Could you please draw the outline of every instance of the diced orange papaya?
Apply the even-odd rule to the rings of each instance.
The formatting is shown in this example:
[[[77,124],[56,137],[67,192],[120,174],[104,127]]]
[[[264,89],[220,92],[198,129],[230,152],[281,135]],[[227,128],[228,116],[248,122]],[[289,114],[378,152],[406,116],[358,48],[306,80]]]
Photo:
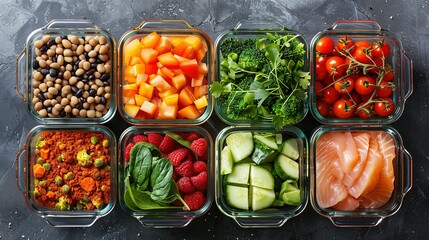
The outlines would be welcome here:
[[[140,107],[135,105],[129,104],[125,104],[124,109],[125,113],[129,116],[133,118],[136,116],[139,111]]]
[[[125,44],[123,51],[124,63],[126,65],[128,65],[130,60],[131,56],[139,56],[139,53],[142,46],[139,40],[137,39],[135,39],[130,42]]]
[[[167,52],[167,53],[162,54],[157,57],[158,60],[163,66],[171,68],[177,68],[179,66],[179,62],[174,56],[171,52]]]
[[[161,72],[169,78],[171,79],[171,78],[175,76],[175,73],[169,69],[165,67],[162,67],[161,70]]]
[[[151,118],[150,115],[140,110],[139,111],[135,117],[137,119],[149,119]]]
[[[175,54],[173,55],[179,62],[179,64],[182,62],[189,60],[188,58],[185,58],[179,55]]]
[[[175,119],[177,118],[178,106],[176,105],[168,105],[163,101],[160,106],[157,118],[160,119]]]
[[[130,99],[129,97],[126,103],[126,104],[131,105],[136,105],[136,103],[134,97],[130,97]]]
[[[143,64],[137,64],[133,66],[134,71],[134,75],[137,76],[139,74],[145,74],[145,64],[141,63]]]
[[[130,65],[125,68],[125,71],[124,75],[125,79],[128,83],[134,83],[135,81],[134,67]]]
[[[179,68],[175,68],[177,69],[172,69],[172,70],[176,76],[177,75],[184,74],[184,72]]]
[[[152,116],[156,114],[155,113],[158,107],[157,105],[149,101],[144,101],[140,108],[141,111],[142,109],[142,111],[147,113]]]
[[[169,96],[177,93],[178,92],[176,88],[172,87],[170,87],[170,88],[164,91],[160,92],[158,92],[158,96],[162,99],[163,99]]]
[[[191,87],[195,87],[203,85],[204,75],[200,74],[197,78],[192,78],[191,81]]]
[[[153,95],[154,90],[154,86],[151,85],[145,82],[142,82],[140,85],[138,92],[138,94],[149,99],[151,99]]]
[[[142,48],[140,52],[140,56],[143,62],[147,64],[150,63],[155,63],[157,60],[158,52],[155,50],[151,48]]]
[[[162,68],[163,66],[161,62],[156,62],[156,67],[157,65],[158,69]]]
[[[190,105],[181,109],[178,111],[178,115],[182,118],[191,119],[197,119],[201,114],[195,106],[193,103],[192,105]]]
[[[135,101],[135,105],[140,106],[145,102],[143,101],[148,101],[148,98],[145,97],[138,94],[135,94],[134,97]]]
[[[164,37],[162,36],[159,40],[156,46],[155,45],[155,50],[158,51],[159,54],[164,54],[162,53],[169,52],[171,49],[171,41],[168,37]]]
[[[188,45],[182,42],[181,43],[174,47],[172,51],[173,54],[183,57],[184,52],[185,52],[188,47]]]
[[[149,75],[154,74],[156,74],[158,71],[158,66],[157,68],[156,64],[152,63],[147,63],[145,67],[146,69],[145,73]]]
[[[178,100],[179,94],[175,93],[176,94],[172,94],[167,96],[163,98],[163,100],[166,104],[171,106],[172,105],[176,105],[177,107],[178,103]]]
[[[199,98],[194,101],[195,106],[197,109],[201,109],[207,106],[208,104],[208,100],[206,95],[203,95],[203,96]]]
[[[141,83],[146,82],[147,82],[149,77],[148,74],[138,74],[136,77],[136,78],[135,82],[137,86],[140,86]]]
[[[152,32],[146,36],[145,37],[141,39],[141,45],[145,48],[155,48],[155,47],[160,39],[161,37],[158,33],[154,32]]]
[[[153,78],[154,79],[149,80],[149,83],[160,91],[160,92],[168,90],[170,88],[171,88],[170,84],[162,77],[159,75],[158,75]]]
[[[200,62],[198,64],[198,70],[199,74],[201,74],[206,75],[208,72],[208,68],[206,63]]]
[[[207,50],[205,49],[201,49],[203,48],[199,49],[196,51],[195,52],[195,56],[198,62],[201,62],[204,58],[206,54]]]
[[[198,63],[196,59],[191,59],[187,61],[185,61],[180,63],[180,68],[184,73],[192,78],[197,78],[199,74],[198,69]]]
[[[171,78],[172,84],[177,90],[181,90],[182,88],[186,86],[186,78],[184,74],[179,74]]]
[[[181,43],[182,43],[184,38],[182,37],[170,37],[171,43],[172,48],[178,47],[177,46]]]
[[[183,43],[185,43],[190,46],[194,49],[197,50],[201,48],[202,42],[202,38],[198,36],[194,35],[191,35],[187,37],[183,40]]]
[[[208,94],[208,86],[206,83],[205,85],[194,87],[193,92],[193,93],[195,97],[195,98],[199,98],[207,94]]]
[[[191,87],[188,85],[180,91],[179,96],[179,107],[183,108],[184,107],[191,105],[196,99],[193,93],[192,87]]]
[[[196,55],[195,54],[195,50],[190,46],[188,44],[185,50],[182,55],[184,57],[190,59],[194,59]]]
[[[139,92],[137,91],[139,91],[137,86],[134,82],[133,84],[127,84],[123,85],[122,90],[123,96],[126,97],[133,97],[134,95],[135,94]]]
[[[133,66],[134,65],[143,63],[142,59],[139,57],[135,56],[131,56],[128,66],[129,65]]]

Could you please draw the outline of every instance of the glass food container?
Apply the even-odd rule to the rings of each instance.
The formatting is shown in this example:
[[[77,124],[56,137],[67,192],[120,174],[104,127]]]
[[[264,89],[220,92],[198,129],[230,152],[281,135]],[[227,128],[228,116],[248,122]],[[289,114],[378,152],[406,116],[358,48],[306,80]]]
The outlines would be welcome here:
[[[213,80],[213,45],[209,36],[203,31],[192,27],[186,21],[176,20],[161,20],[159,21],[144,21],[137,27],[125,33],[121,38],[119,44],[119,75],[120,81],[118,91],[118,100],[119,112],[125,121],[134,125],[197,125],[206,121],[212,113],[212,96],[207,89]]]
[[[157,127],[131,126],[124,131],[121,136],[119,142],[119,170],[118,181],[119,201],[121,206],[124,211],[139,221],[144,227],[155,228],[175,228],[186,227],[192,220],[205,214],[210,208],[213,201],[214,189],[213,185],[214,181],[213,143],[210,134],[205,130],[198,126],[188,128],[181,126],[170,127],[162,126]],[[187,197],[197,192],[202,193],[204,196],[198,206],[187,205],[192,209],[186,210],[176,197],[174,202],[162,203],[162,199],[157,202],[152,201],[152,195],[155,190],[155,184],[150,183],[144,190],[137,190],[139,186],[136,179],[132,179],[134,170],[130,170],[130,165],[134,165],[132,161],[133,149],[128,146],[134,147],[138,141],[147,141],[154,144],[157,150],[152,151],[152,168],[151,173],[155,172],[156,151],[162,151],[162,156],[171,162],[172,154],[177,151],[183,151],[184,148],[188,155],[186,159],[182,159],[180,164],[172,164],[174,173],[171,178],[175,182],[174,186],[178,186],[175,193],[173,185],[171,185],[171,194],[179,193],[184,201],[187,201]],[[206,143],[206,153],[201,155],[194,155],[192,148],[192,142],[196,139],[201,139],[202,137]],[[171,136],[172,133],[183,140],[174,143],[174,149],[167,150],[161,140]],[[202,171],[206,171],[206,186],[201,187],[197,187],[192,179],[202,173]],[[191,180],[193,191],[185,193],[179,185],[182,178],[187,178]],[[192,174],[188,176],[182,173],[183,167],[188,161],[192,161]],[[202,163],[201,161],[205,163],[205,170],[196,170],[196,162]],[[157,141],[151,139],[156,139],[153,135],[163,136]],[[150,209],[142,209],[148,206],[154,206]],[[151,179],[155,175],[150,175]],[[141,176],[140,172],[136,175]],[[138,204],[142,201],[142,205]],[[129,186],[132,186],[132,191]]]
[[[117,185],[116,139],[113,133],[105,126],[48,125],[34,127],[27,135],[25,143],[16,156],[17,166],[17,186],[23,193],[28,208],[43,218],[51,225],[58,227],[89,227],[98,219],[107,215],[112,211],[116,203]]]
[[[25,47],[21,54],[17,57],[16,92],[25,102],[30,116],[40,123],[45,124],[57,123],[88,124],[106,123],[114,116],[116,109],[115,93],[116,89],[116,43],[110,33],[96,26],[91,21],[80,19],[58,19],[51,21],[45,26],[32,32],[27,38]]]
[[[381,28],[377,22],[373,21],[338,20],[331,27],[316,34],[311,41],[311,69],[312,81],[310,89],[310,107],[312,114],[320,123],[325,124],[339,125],[346,124],[389,124],[399,119],[405,107],[405,102],[409,98],[413,91],[413,86],[412,61],[409,55],[405,51],[401,42],[393,33]],[[337,69],[341,68],[345,71],[339,75],[348,86],[347,77],[351,77],[354,83],[354,90],[349,91],[349,95],[340,93],[338,99],[350,99],[350,95],[356,101],[348,103],[348,107],[350,111],[354,105],[365,102],[372,96],[374,103],[382,101],[381,97],[389,98],[393,101],[394,111],[386,116],[381,116],[372,114],[369,118],[363,118],[355,112],[351,117],[345,118],[340,118],[329,115],[329,108],[325,108],[319,107],[324,103],[317,103],[319,99],[332,99],[333,94],[327,92],[328,87],[340,87],[333,83],[333,81],[340,83],[340,77],[334,77],[324,70],[326,63],[333,54],[320,54],[325,57],[325,61],[320,59],[316,49],[318,41],[325,37],[332,39],[336,52],[340,52],[339,56],[342,56],[345,63],[339,65]],[[358,86],[358,78],[365,75],[374,79],[374,83],[366,81],[362,81],[363,85],[368,86],[375,86],[376,90],[381,88],[382,84],[386,84],[385,89],[392,89],[392,93],[385,94],[374,91],[367,93],[364,91],[357,92]],[[390,48],[390,54],[386,55],[379,53],[377,55],[373,48],[376,45],[370,45],[378,42],[381,46],[387,44]],[[337,42],[341,39],[347,42],[354,42],[355,46],[351,47],[349,53],[346,50],[338,51]],[[334,102],[328,104],[332,109],[337,107],[344,108],[341,104],[335,105]],[[364,63],[353,67],[348,67],[351,62],[357,63],[354,60]],[[383,77],[379,77],[379,73],[384,72],[378,68],[372,67],[375,65],[385,69]],[[365,41],[369,42],[369,46],[364,44],[359,48],[357,46]],[[325,109],[323,114],[318,111],[318,107]],[[374,106],[372,111],[365,110],[370,113],[376,111]],[[360,49],[361,54],[355,53]],[[346,45],[343,49],[346,49],[350,47]],[[359,73],[353,74],[356,69]],[[346,85],[342,84],[344,91]],[[343,70],[337,70],[338,74]],[[370,103],[366,108],[370,108]],[[371,56],[370,58],[364,56]]]
[[[310,141],[310,202],[317,213],[331,220],[336,227],[375,227],[384,219],[393,215],[400,209],[405,195],[412,187],[412,158],[405,148],[400,135],[395,129],[389,126],[356,127],[343,127],[321,126],[314,131]],[[353,144],[359,153],[359,158],[357,162],[352,160]],[[341,142],[346,145],[342,159],[336,151],[341,151]],[[327,166],[325,159],[330,161]],[[345,155],[349,154],[350,159]],[[351,136],[353,140],[349,141]]]
[[[216,204],[223,213],[236,221],[239,226],[245,228],[268,228],[281,227],[287,220],[296,216],[303,212],[307,204],[308,196],[308,144],[304,133],[299,129],[293,126],[286,127],[280,131],[275,131],[272,127],[262,126],[255,127],[243,126],[231,126],[223,129],[216,138],[215,149],[215,196]],[[288,173],[285,180],[284,176],[280,176],[277,170],[278,162],[286,162],[286,168],[294,169],[294,173]],[[240,159],[245,156],[236,157],[233,148],[243,148],[237,152],[245,153],[253,145],[252,155],[251,155],[236,163],[234,159]],[[262,153],[261,149],[271,149],[269,155],[254,154],[258,152]],[[250,138],[234,137],[237,141],[231,140],[231,136],[238,136],[242,134],[249,135],[251,133]],[[258,179],[258,170],[266,173],[264,178]],[[297,193],[294,198],[278,197]],[[260,142],[266,143],[273,142],[264,146],[272,146],[267,148],[261,147]],[[248,169],[243,171],[237,170],[243,166]],[[245,173],[239,178],[239,172]],[[274,189],[270,182],[274,181]],[[260,139],[269,139],[268,142]],[[274,202],[267,204],[268,200]],[[276,151],[271,147],[278,148]],[[255,142],[253,144],[247,141]],[[269,184],[265,186],[264,182]],[[270,192],[265,194],[266,190]],[[266,196],[261,198],[257,196]]]
[[[240,22],[232,29],[225,31],[218,36],[215,43],[216,52],[215,61],[216,82],[215,86],[211,86],[210,91],[216,96],[214,109],[219,118],[229,125],[262,125],[275,126],[280,128],[286,125],[294,125],[303,120],[308,111],[307,94],[310,77],[308,71],[309,61],[308,45],[303,36],[299,33],[286,27],[279,22],[267,20],[245,20]],[[245,49],[248,43],[263,49],[258,51],[252,56],[252,50],[240,51],[236,49]],[[258,57],[266,57],[269,64],[257,62]],[[275,115],[281,116],[286,119],[272,121]],[[240,85],[245,82],[244,78],[250,80],[247,85]],[[278,109],[275,104],[277,99],[281,102]],[[239,46],[234,40],[240,41],[244,44]],[[250,42],[256,39],[258,44]],[[245,88],[245,93],[240,89]],[[279,94],[282,97],[276,98]],[[285,113],[281,112],[285,109]]]

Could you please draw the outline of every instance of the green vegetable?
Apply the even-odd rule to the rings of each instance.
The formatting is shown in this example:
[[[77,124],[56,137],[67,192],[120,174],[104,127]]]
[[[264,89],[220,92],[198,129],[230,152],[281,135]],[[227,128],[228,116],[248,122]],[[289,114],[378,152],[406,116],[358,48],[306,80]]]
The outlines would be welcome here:
[[[97,137],[95,136],[91,136],[90,140],[92,144],[97,144],[99,141]]]
[[[39,181],[38,184],[39,186],[44,187],[46,186],[46,182],[44,179],[43,181]]]
[[[65,194],[69,193],[70,189],[70,186],[66,184],[64,185],[63,185],[61,189],[63,191],[61,192]]]
[[[254,147],[253,136],[251,132],[236,132],[228,135],[226,139],[226,142],[228,146],[229,147],[234,160],[234,162],[238,162],[246,158],[251,155]]]
[[[51,164],[47,163],[43,163],[43,165],[42,165],[45,169],[46,171],[50,171],[51,167]]]
[[[103,202],[101,198],[100,197],[96,197],[92,199],[91,202],[97,209],[99,209],[103,207]]]
[[[44,139],[44,137],[40,136],[37,140],[35,144],[35,148],[38,149],[40,149],[44,147],[46,143]]]
[[[130,156],[129,168],[131,172],[132,179],[135,183],[137,188],[141,191],[144,191],[147,187],[149,183],[152,163],[152,154],[149,148],[144,147],[143,144],[138,143],[131,149]]]
[[[86,149],[83,149],[77,153],[76,159],[78,160],[78,164],[82,166],[87,167],[91,165],[92,165],[92,156],[87,153]]]
[[[68,181],[73,179],[74,177],[73,173],[71,172],[67,172],[64,176],[64,180]]]
[[[189,149],[191,149],[190,146],[190,142],[186,140],[185,140],[179,135],[172,132],[166,131],[164,131],[165,134],[169,136],[174,140],[183,146]]]
[[[94,160],[94,166],[98,168],[101,168],[104,164],[104,163],[103,159],[99,158],[98,158]]]
[[[65,161],[64,160],[64,155],[62,152],[58,157],[58,161],[61,162]]]
[[[233,38],[225,39],[220,46],[221,55],[219,75],[221,79],[210,86],[210,90],[214,97],[219,99],[221,109],[227,117],[233,120],[264,120],[273,121],[276,129],[281,129],[284,125],[294,124],[301,120],[305,112],[305,104],[310,78],[309,72],[304,72],[304,64],[305,51],[304,44],[297,40],[300,35],[283,35],[268,33],[259,39],[251,39],[241,40]],[[237,54],[239,58],[235,59],[233,54]]]
[[[109,147],[109,140],[106,139],[102,141],[102,146],[105,148]]]
[[[155,161],[150,178],[150,183],[152,190],[151,194],[151,198],[156,201],[160,200],[161,201],[167,198],[171,186],[171,182],[173,171],[173,167],[170,161],[166,158],[162,158]]]
[[[55,184],[60,185],[63,183],[63,179],[59,176],[56,176],[54,180]]]
[[[40,196],[40,193],[36,187],[33,192],[34,197],[37,198]]]
[[[45,163],[45,159],[41,158],[43,157],[38,157],[37,162],[38,164],[42,164]]]
[[[67,199],[63,196],[61,196],[58,201],[55,205],[55,209],[64,211],[66,210],[70,210],[70,206],[67,201]]]

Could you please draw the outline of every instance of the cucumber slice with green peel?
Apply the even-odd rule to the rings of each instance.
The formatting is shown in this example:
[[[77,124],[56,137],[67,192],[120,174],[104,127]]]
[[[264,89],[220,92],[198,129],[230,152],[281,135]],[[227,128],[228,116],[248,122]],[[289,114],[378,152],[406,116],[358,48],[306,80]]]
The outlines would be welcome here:
[[[226,180],[228,184],[229,183],[240,185],[247,185],[249,184],[250,172],[250,168],[251,164],[247,163],[238,163],[240,164],[235,164],[232,169],[231,173],[226,176]]]
[[[281,196],[285,193],[293,191],[299,190],[293,183],[288,180],[289,181],[284,181],[281,186],[280,193],[279,191],[279,196]]]
[[[277,157],[279,153],[277,150],[272,149],[268,147],[264,144],[258,141],[255,141],[254,145],[254,149],[251,157],[252,161],[259,165],[263,163],[273,162]]]
[[[282,195],[282,199],[286,204],[291,205],[300,205],[301,202],[300,197],[300,190],[296,190],[288,192],[287,192]]]
[[[249,190],[247,187],[243,187],[231,185],[227,185],[225,191],[225,197],[227,204],[231,207],[239,209],[248,210],[249,210]]]
[[[238,132],[236,133],[231,133],[231,134],[227,136],[226,141],[227,144],[230,149],[231,152],[234,160],[234,162],[238,162],[244,159],[252,154],[254,146],[253,140],[253,136],[251,132]]]
[[[276,133],[275,136],[276,141],[277,145],[281,145],[283,142],[283,138],[282,134],[278,133]]]
[[[251,198],[251,209],[255,211],[263,209],[271,206],[275,200],[275,194],[274,190],[270,189],[260,188],[255,186],[251,186],[250,188]]]
[[[232,155],[229,147],[227,146],[225,146],[221,152],[220,161],[220,171],[221,175],[226,175],[232,172],[233,165],[234,163]]]
[[[271,136],[254,135],[255,140],[272,149],[277,150],[278,150],[278,146],[275,137]]]
[[[297,139],[295,138],[290,138],[286,140],[285,140],[282,147],[281,152],[284,155],[294,160],[296,160],[298,159],[300,155],[298,145]]]
[[[263,167],[255,165],[251,165],[250,170],[250,185],[262,188],[270,189],[274,189],[274,179],[270,172],[270,171]]]
[[[299,164],[295,161],[281,154],[280,154],[274,163],[274,168],[277,174],[281,179],[286,180],[290,179],[293,180],[298,180],[299,178]]]

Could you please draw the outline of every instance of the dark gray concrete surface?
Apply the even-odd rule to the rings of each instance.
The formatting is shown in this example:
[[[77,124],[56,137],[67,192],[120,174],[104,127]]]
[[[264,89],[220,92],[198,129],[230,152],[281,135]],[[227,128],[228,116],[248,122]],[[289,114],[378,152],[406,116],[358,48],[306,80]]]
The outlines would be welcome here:
[[[268,1],[254,0],[179,0],[147,1],[127,0],[120,1],[96,0],[73,1],[49,0],[2,0],[0,4],[0,204],[0,239],[7,239],[379,239],[427,239],[429,235],[429,127],[429,81],[428,61],[429,51],[429,6],[427,0],[411,0],[407,1],[377,0],[356,1],[344,0],[272,0]],[[276,229],[242,229],[231,219],[223,215],[214,203],[208,213],[196,219],[183,229],[147,229],[142,227],[138,221],[124,213],[118,204],[108,216],[97,221],[91,228],[55,228],[47,224],[43,219],[29,211],[25,204],[23,196],[16,186],[15,171],[15,154],[22,145],[29,130],[38,124],[26,113],[24,102],[15,94],[15,58],[22,50],[27,36],[35,29],[43,26],[53,18],[88,18],[100,27],[108,29],[117,41],[124,32],[137,26],[145,19],[185,19],[193,26],[207,32],[214,41],[221,31],[232,28],[241,20],[250,18],[265,19],[276,19],[288,27],[302,33],[308,42],[318,32],[328,27],[337,19],[375,20],[384,28],[397,35],[414,61],[414,93],[407,102],[402,117],[392,125],[402,134],[405,146],[413,156],[414,164],[413,188],[405,197],[402,208],[393,216],[384,220],[379,226],[372,228],[337,228],[327,219],[315,213],[310,204],[302,214],[288,221],[283,227]],[[215,136],[225,125],[213,114],[209,121],[202,125]],[[298,125],[309,137],[312,130],[319,125],[309,113],[306,118]],[[118,135],[128,126],[117,113],[113,120],[106,124]]]

